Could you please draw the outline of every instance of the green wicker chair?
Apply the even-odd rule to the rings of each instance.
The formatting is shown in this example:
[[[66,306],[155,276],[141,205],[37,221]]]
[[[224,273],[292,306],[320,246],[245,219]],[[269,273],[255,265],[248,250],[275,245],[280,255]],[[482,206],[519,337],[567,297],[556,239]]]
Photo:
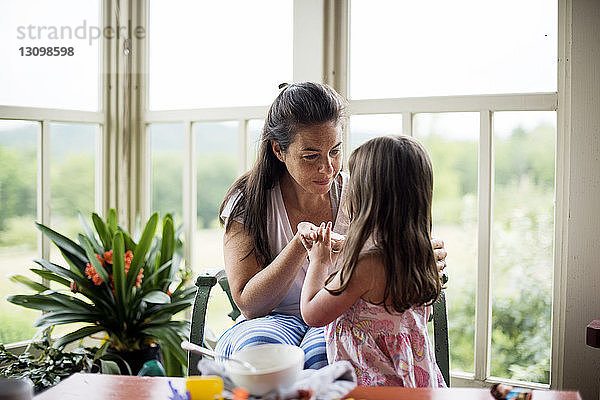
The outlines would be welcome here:
[[[204,338],[206,318],[206,313],[211,289],[218,283],[227,295],[233,310],[228,315],[234,322],[241,314],[239,309],[234,303],[226,276],[224,270],[213,270],[204,273],[197,278],[196,283],[198,288],[194,303],[191,324],[190,341],[193,343],[204,345]],[[442,291],[439,299],[434,304],[433,318],[434,328],[434,339],[436,360],[446,383],[449,387],[449,351],[448,332],[445,293]],[[189,353],[188,358],[188,372],[189,376],[198,374],[197,368],[197,364],[201,357],[193,353]]]

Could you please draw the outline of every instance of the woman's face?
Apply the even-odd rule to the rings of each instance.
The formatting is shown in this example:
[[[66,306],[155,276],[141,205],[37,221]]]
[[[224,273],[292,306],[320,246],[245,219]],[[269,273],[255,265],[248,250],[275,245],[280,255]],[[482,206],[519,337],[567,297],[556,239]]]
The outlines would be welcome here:
[[[295,183],[307,192],[317,194],[324,194],[328,192],[332,182],[341,169],[342,159],[341,139],[342,135],[341,126],[328,122],[300,129],[296,134],[293,141],[286,152],[281,151],[278,143],[272,141],[272,147],[275,154],[286,166],[288,172]]]

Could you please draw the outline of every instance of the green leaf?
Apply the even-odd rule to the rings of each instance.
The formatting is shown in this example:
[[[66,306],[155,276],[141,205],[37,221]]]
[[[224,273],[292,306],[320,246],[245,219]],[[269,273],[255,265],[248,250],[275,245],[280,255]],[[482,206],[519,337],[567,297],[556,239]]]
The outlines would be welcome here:
[[[113,276],[115,292],[118,307],[117,310],[119,313],[122,309],[122,305],[127,303],[128,294],[125,290],[125,277],[124,252],[124,244],[122,232],[117,232],[114,237],[112,246],[113,248]]]
[[[123,235],[125,246],[125,251],[132,251],[134,254],[136,249],[137,245],[126,231],[121,228],[119,228],[119,230]]]
[[[154,213],[150,218],[147,223],[135,251],[128,275],[127,276],[127,282],[125,286],[127,291],[131,290],[141,267],[145,260],[145,257],[149,249],[156,231],[158,220],[158,213]]]
[[[80,212],[79,214],[78,212],[78,217],[86,235],[92,244],[96,253],[100,254],[104,254],[104,250],[102,246],[98,242],[96,238],[95,233],[92,228],[87,221]]]
[[[85,313],[96,315],[99,315],[93,306],[71,296],[67,296],[53,291],[48,291],[40,294],[30,295],[18,295],[10,296],[6,299],[11,303],[28,308],[44,311],[59,311]]]
[[[92,323],[96,322],[97,316],[89,313],[75,313],[71,310],[72,311],[55,311],[42,315],[39,319],[35,321],[34,326],[37,327],[46,327],[63,324],[79,322],[87,322]]]
[[[181,311],[182,311],[191,306],[192,302],[190,301],[182,301],[177,303],[165,304],[159,304],[152,308],[148,310],[147,315],[144,319],[144,324],[149,324],[156,323],[157,319],[161,318],[161,322],[163,316],[168,316],[168,319],[164,322],[168,322],[172,316]]]
[[[185,367],[178,360],[173,353],[173,351],[168,347],[164,348],[161,348],[161,350],[163,357],[165,372],[167,376],[184,376],[185,371],[184,370]]]
[[[31,271],[44,279],[51,281],[54,281],[63,285],[70,288],[70,281],[59,276],[51,272],[46,270],[40,269],[31,268],[30,271]]]
[[[40,231],[45,235],[53,242],[62,250],[68,253],[82,261],[86,263],[85,251],[79,245],[68,238],[49,228],[44,225],[40,224],[36,222],[35,224]]]
[[[101,372],[102,374],[119,375],[121,374],[120,370],[116,362],[114,361],[106,360],[102,360],[101,358],[100,362],[101,368],[100,366]]]
[[[154,280],[158,275],[161,272],[166,269],[169,268],[172,263],[171,259],[170,261],[169,261],[164,265],[163,265],[158,269],[151,274],[147,276],[144,277],[144,280],[142,284],[142,289],[146,289],[150,286],[154,287]]]
[[[143,300],[149,303],[157,303],[164,304],[169,303],[171,302],[171,298],[165,293],[159,290],[155,290],[150,292],[143,296]]]
[[[61,250],[64,259],[67,263],[69,265],[69,269],[73,272],[82,277],[85,277],[85,269],[87,262],[87,258],[84,262],[70,254]]]
[[[174,300],[178,301],[182,300],[186,300],[194,298],[198,288],[195,286],[189,286],[191,287],[186,287],[179,289],[179,288],[171,295],[172,301]]]
[[[142,330],[141,332],[157,339],[161,347],[164,351],[171,352],[173,355],[181,365],[187,365],[187,357],[185,352],[180,346],[182,340],[178,333],[174,330],[172,328],[163,326],[164,327],[152,327]]]
[[[71,295],[66,295],[53,290],[49,290],[39,294],[38,296],[43,296],[52,299],[66,307],[68,309],[76,309],[76,311],[87,312],[94,314],[98,314],[97,310],[94,307],[94,305],[85,302]]]
[[[106,340],[103,344],[96,352],[94,355],[93,361],[95,361],[102,357],[106,352],[106,350],[110,344],[110,340]]]
[[[93,286],[87,278],[83,278],[71,271],[62,267],[42,259],[38,259],[33,261],[49,271],[73,281],[78,285],[80,291],[97,306],[101,306],[107,310],[115,308],[102,297],[102,293],[97,286]]]
[[[112,208],[108,210],[107,220],[107,224],[109,231],[112,236],[114,236],[117,231],[118,227],[117,218],[117,214],[116,209]]]
[[[16,305],[18,305],[26,308],[44,311],[67,311],[67,309],[61,304],[52,299],[45,297],[40,297],[36,295],[14,295],[7,297],[7,301]]]
[[[96,254],[93,249],[91,244],[87,238],[88,237],[83,237],[84,246],[87,257],[99,275],[107,285],[110,281],[109,274],[99,261]],[[114,260],[114,255],[113,258]]]
[[[17,283],[29,288],[33,290],[38,292],[42,292],[50,289],[46,286],[37,282],[33,281],[27,277],[17,274],[13,274],[15,275],[9,275],[9,280],[15,283]]]
[[[57,340],[53,343],[52,347],[57,348],[61,348],[65,345],[79,339],[81,339],[90,335],[104,330],[104,328],[99,326],[94,325],[92,326],[86,326],[79,329],[75,331],[63,336]]]
[[[163,220],[163,228],[161,242],[161,256],[160,265],[164,265],[168,261],[172,259],[173,255],[174,248],[175,242],[173,222],[171,215],[167,214]]]
[[[104,247],[105,252],[106,251],[110,250],[112,243],[112,237],[109,232],[108,228],[102,219],[96,213],[92,213],[92,220],[97,232]]]

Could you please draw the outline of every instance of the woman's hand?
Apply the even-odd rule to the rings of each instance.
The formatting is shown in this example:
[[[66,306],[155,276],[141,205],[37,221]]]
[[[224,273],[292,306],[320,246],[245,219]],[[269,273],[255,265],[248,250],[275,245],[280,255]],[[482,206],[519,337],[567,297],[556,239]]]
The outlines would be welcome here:
[[[297,230],[300,237],[301,241],[308,252],[310,250],[314,242],[317,238],[319,230],[319,227],[309,222],[300,222],[297,227]],[[345,236],[337,233],[332,230],[330,235],[331,239],[331,247],[333,253],[339,253],[343,247],[345,239]]]
[[[437,266],[440,273],[446,268],[446,261],[445,261],[447,254],[444,247],[444,243],[441,239],[433,238],[432,237],[431,241],[434,251]]]

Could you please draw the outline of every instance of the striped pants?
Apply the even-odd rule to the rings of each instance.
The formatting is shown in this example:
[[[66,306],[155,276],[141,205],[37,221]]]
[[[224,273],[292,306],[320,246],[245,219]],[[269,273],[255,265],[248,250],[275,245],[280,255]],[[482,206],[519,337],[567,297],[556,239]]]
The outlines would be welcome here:
[[[301,347],[305,353],[305,369],[318,369],[328,364],[327,359],[323,327],[317,328],[307,326],[300,318],[290,315],[273,313],[264,317],[248,320],[242,320],[226,331],[219,339],[216,346],[217,353],[229,355],[247,347],[269,343],[281,343],[295,345]]]

